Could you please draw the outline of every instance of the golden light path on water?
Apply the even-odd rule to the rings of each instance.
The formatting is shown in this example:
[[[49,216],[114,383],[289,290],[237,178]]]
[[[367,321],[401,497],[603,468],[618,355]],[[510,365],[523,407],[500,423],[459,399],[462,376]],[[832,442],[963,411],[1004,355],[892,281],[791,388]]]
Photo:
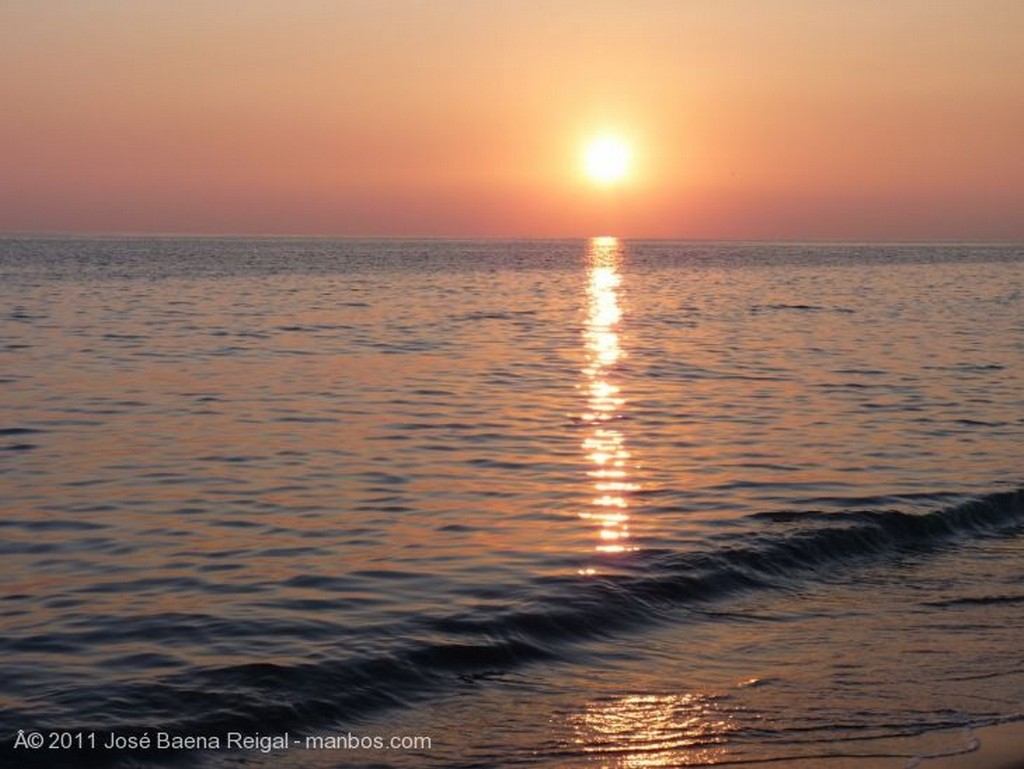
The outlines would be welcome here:
[[[589,701],[583,709],[570,717],[573,740],[584,753],[601,757],[599,766],[618,769],[652,769],[659,767],[704,766],[717,763],[726,756],[721,744],[735,727],[728,715],[720,712],[712,698],[698,694],[633,694],[635,695],[600,697]]]
[[[594,492],[588,509],[578,515],[595,526],[598,553],[621,553],[638,549],[630,538],[630,494],[640,488],[631,475],[631,457],[624,435],[614,424],[623,415],[627,400],[613,380],[615,366],[626,356],[618,329],[623,317],[619,295],[624,247],[615,237],[598,237],[588,242],[587,320],[584,331],[586,360],[581,387],[586,397],[583,419],[589,426],[582,447],[591,467],[587,472]],[[575,747],[603,762],[602,766],[630,769],[714,764],[722,759],[724,738],[733,728],[728,715],[717,711],[715,700],[700,694],[651,693],[597,696],[569,717],[568,732]],[[582,574],[595,575],[597,568],[581,569]]]
[[[592,466],[587,473],[592,480],[594,495],[589,509],[580,513],[580,517],[595,524],[598,534],[597,552],[614,553],[637,549],[630,543],[628,493],[639,488],[629,477],[629,454],[622,432],[613,427],[626,402],[610,377],[612,369],[625,356],[617,329],[622,317],[618,294],[621,279],[619,268],[623,253],[622,244],[615,237],[597,237],[588,242],[588,314],[584,334],[587,364],[583,371],[586,409],[581,418],[590,425],[582,446]],[[595,573],[592,568],[584,573]]]

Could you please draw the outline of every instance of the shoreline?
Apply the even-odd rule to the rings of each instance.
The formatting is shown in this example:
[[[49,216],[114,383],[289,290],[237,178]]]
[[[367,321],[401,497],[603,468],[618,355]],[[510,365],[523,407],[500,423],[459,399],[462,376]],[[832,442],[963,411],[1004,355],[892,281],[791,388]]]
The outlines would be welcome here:
[[[978,741],[978,748],[953,756],[929,758],[923,758],[915,764],[908,764],[908,769],[1024,769],[1024,721],[1015,721],[971,730],[972,737]]]
[[[922,752],[916,755],[910,749],[902,755],[884,749],[874,756],[869,752],[858,755],[828,757],[824,756],[756,761],[750,762],[751,769],[773,769],[782,764],[793,769],[819,769],[824,766],[830,769],[1024,769],[1024,719],[988,726],[966,727],[923,733],[916,738],[907,737],[902,739],[918,742],[923,738],[938,739],[943,746],[933,745],[934,752]]]

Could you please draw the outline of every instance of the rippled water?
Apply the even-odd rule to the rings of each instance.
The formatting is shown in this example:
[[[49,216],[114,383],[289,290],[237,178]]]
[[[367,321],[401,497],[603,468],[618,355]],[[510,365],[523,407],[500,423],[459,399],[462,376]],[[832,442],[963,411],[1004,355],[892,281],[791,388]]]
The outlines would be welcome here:
[[[13,765],[157,764],[183,756],[165,751],[33,751],[13,746],[18,729],[177,734],[430,735],[430,750],[192,750],[183,759],[200,766],[462,766],[655,767],[777,760],[816,767],[839,755],[903,766],[915,756],[963,748],[958,728],[1022,717],[1024,677],[1018,630],[1024,622],[1024,508],[1020,448],[1024,434],[1024,249],[992,246],[892,246],[575,242],[340,241],[288,239],[0,239],[0,731]]]

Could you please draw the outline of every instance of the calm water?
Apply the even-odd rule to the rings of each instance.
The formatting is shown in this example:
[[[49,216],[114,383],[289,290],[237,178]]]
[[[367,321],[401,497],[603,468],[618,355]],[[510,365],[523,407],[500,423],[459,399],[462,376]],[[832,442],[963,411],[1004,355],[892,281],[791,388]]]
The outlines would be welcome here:
[[[962,728],[1024,718],[1024,474],[1020,458],[1024,426],[1024,248],[988,246],[867,246],[590,242],[339,241],[287,239],[0,239],[0,735],[8,766],[164,765],[287,767],[662,767],[773,761],[818,768],[843,755],[898,768],[970,743]],[[428,736],[430,749],[260,749],[35,751],[14,745],[18,730],[177,735]]]

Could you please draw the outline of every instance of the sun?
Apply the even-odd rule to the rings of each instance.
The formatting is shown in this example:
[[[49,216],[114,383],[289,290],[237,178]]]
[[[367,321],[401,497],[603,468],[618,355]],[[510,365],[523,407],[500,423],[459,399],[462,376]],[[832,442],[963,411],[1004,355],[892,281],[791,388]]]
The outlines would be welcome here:
[[[587,145],[584,155],[586,172],[592,180],[601,184],[611,184],[621,181],[629,170],[630,150],[627,144],[618,138],[610,137],[602,137],[593,140]]]

